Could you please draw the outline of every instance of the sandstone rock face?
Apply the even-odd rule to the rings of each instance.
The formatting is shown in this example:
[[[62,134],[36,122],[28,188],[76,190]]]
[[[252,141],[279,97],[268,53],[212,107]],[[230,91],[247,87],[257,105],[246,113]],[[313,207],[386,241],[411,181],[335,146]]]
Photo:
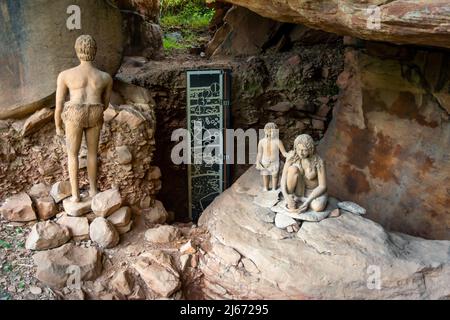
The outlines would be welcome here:
[[[90,225],[90,229],[89,231],[90,239],[96,243],[103,248],[111,248],[117,245],[120,239],[119,234],[113,225],[109,221],[102,217],[97,217]]]
[[[248,171],[230,188],[217,198],[205,211],[199,221],[199,227],[207,229],[211,236],[209,240],[213,249],[217,243],[235,250],[241,257],[243,266],[226,264],[211,248],[201,260],[199,267],[204,274],[204,292],[206,297],[214,298],[279,299],[438,299],[448,297],[450,289],[447,285],[450,273],[450,241],[425,240],[402,234],[386,232],[380,225],[362,216],[343,212],[340,217],[326,219],[319,222],[304,222],[297,233],[288,233],[263,220],[263,215],[250,194],[260,189],[260,177],[258,171],[253,168]],[[380,278],[372,278],[379,271]],[[248,190],[239,194],[237,190]]]
[[[37,222],[32,228],[30,234],[29,234],[25,244],[25,248],[31,250],[42,250],[51,249],[62,245],[70,240],[71,236],[69,229],[52,221]]]
[[[27,194],[23,192],[16,195],[10,197],[6,199],[4,203],[0,208],[0,213],[4,219],[11,221],[20,222],[26,222],[36,220],[36,215],[32,207],[32,202],[30,198]]]
[[[101,273],[102,269],[101,252],[94,247],[86,248],[78,247],[72,244],[66,244],[58,248],[39,252],[32,256],[37,267],[36,274],[36,278],[47,285],[60,288],[66,286],[67,280],[71,274],[79,273],[81,281],[90,280],[95,280]]]
[[[450,136],[450,94],[448,90],[450,77],[445,70],[448,59],[445,52],[400,47],[373,43],[362,43],[366,53],[351,47],[347,48],[344,72],[340,76],[338,81],[341,91],[332,121],[318,149],[327,164],[328,190],[338,198],[353,201],[367,209],[367,217],[380,223],[389,230],[398,231],[431,239],[450,239],[450,187],[450,163],[448,155]]]
[[[54,118],[54,110],[53,110],[49,108],[44,108],[31,115],[25,122],[22,131],[22,136],[27,136],[34,132],[38,130],[47,123],[53,120]]]
[[[80,11],[81,29],[69,30],[67,24],[71,25],[76,13],[69,7],[74,4],[69,0],[57,1],[45,0],[37,2],[30,0],[21,1],[19,6],[15,0],[8,0],[3,7],[0,17],[2,32],[0,36],[0,59],[5,67],[0,70],[0,85],[2,92],[0,99],[0,119],[12,117],[21,117],[44,107],[54,105],[55,80],[59,72],[79,64],[74,49],[75,38],[82,34],[90,34],[95,38],[98,47],[97,56],[95,63],[99,68],[112,74],[116,72],[120,64],[122,53],[122,24],[120,11],[103,1],[80,0],[76,4]],[[25,76],[10,76],[13,75],[27,75]]]
[[[121,207],[122,201],[119,191],[116,189],[111,189],[99,193],[94,196],[92,200],[91,206],[92,210],[97,216],[106,217],[113,213],[115,211]]]
[[[149,229],[145,232],[145,239],[150,242],[157,243],[165,243],[173,241],[181,237],[181,233],[179,229],[175,227],[168,225],[163,225],[155,228]]]
[[[449,30],[450,17],[447,13],[450,8],[450,5],[447,0],[428,0],[420,1],[396,0],[392,1],[382,0],[369,0],[364,2],[353,0],[338,1],[334,0],[309,1],[303,0],[270,1],[266,0],[261,1],[243,0],[225,0],[230,3],[245,7],[265,17],[280,21],[307,25],[309,27],[343,35],[349,35],[363,39],[392,42],[403,44],[416,44],[436,46],[450,48]],[[373,6],[379,7],[379,14],[371,8]],[[375,24],[378,16],[380,24]]]

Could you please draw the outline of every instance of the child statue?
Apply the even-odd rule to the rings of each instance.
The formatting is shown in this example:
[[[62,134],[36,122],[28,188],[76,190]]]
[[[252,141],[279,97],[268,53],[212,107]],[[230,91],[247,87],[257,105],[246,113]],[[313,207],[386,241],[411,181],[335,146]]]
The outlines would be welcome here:
[[[55,120],[57,136],[64,136],[62,121],[64,122],[68,160],[68,167],[72,196],[70,200],[74,202],[80,202],[80,195],[78,183],[78,158],[83,132],[86,139],[88,152],[87,157],[87,168],[90,187],[89,196],[93,197],[97,192],[97,156],[100,132],[103,124],[103,112],[109,105],[113,82],[110,75],[95,68],[92,62],[95,58],[97,49],[95,40],[90,35],[81,35],[75,41],[75,51],[80,62],[78,66],[61,72],[57,79]],[[69,101],[65,102],[68,92],[70,97]]]
[[[301,134],[295,139],[293,151],[290,152],[283,169],[281,181],[281,187],[283,195],[287,205],[286,209],[291,212],[302,212],[306,211],[310,208],[317,212],[322,211],[326,208],[328,197],[326,192],[327,190],[325,165],[322,159],[316,154],[313,138],[306,134]],[[299,199],[302,203],[297,209],[297,202]]]
[[[264,129],[265,137],[259,141],[256,162],[256,169],[260,170],[263,178],[263,183],[264,191],[268,191],[270,184],[270,176],[272,179],[272,191],[276,190],[278,185],[278,177],[280,164],[279,155],[280,151],[285,158],[288,155],[282,142],[278,137],[278,129],[275,123],[270,122],[265,125]]]

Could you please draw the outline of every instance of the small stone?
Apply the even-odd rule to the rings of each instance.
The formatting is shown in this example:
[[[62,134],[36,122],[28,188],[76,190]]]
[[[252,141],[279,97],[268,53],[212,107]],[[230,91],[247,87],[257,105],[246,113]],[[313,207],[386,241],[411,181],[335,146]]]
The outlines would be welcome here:
[[[196,249],[192,246],[191,240],[189,240],[189,241],[182,245],[179,250],[183,254],[192,254],[196,253]]]
[[[133,110],[131,106],[127,106],[127,108],[119,112],[119,114],[115,117],[114,121],[118,122],[120,124],[126,124],[131,129],[136,129],[145,121],[146,121],[145,117],[136,110]]]
[[[93,241],[103,248],[111,248],[115,246],[119,243],[120,237],[119,239],[119,234],[113,225],[109,221],[102,217],[98,217],[91,223],[89,232],[90,238]]]
[[[119,234],[121,235],[126,233],[130,231],[132,227],[133,223],[133,221],[130,221],[127,225],[123,226],[115,227]]]
[[[178,228],[168,225],[163,225],[155,228],[149,229],[145,232],[145,239],[150,242],[157,243],[165,243],[177,240],[178,239],[182,236],[181,232]]]
[[[52,197],[48,196],[45,197],[36,199],[35,202],[37,212],[39,219],[43,220],[47,220],[55,216],[57,212],[57,208],[55,203]]]
[[[155,180],[160,179],[162,175],[161,172],[160,168],[156,166],[152,166],[150,170],[149,171],[148,176],[148,180]]]
[[[47,221],[43,222],[39,222],[32,227],[31,231],[27,238],[25,245],[25,248],[29,250],[43,250],[55,248],[60,246],[69,241],[71,237],[69,229],[52,221]]]
[[[71,196],[71,189],[70,182],[68,181],[61,181],[63,182],[58,182],[52,185],[50,192],[50,194],[53,198],[56,203],[58,203],[64,199],[70,196]]]
[[[48,197],[50,194],[51,187],[44,183],[40,183],[33,185],[33,186],[29,191],[28,193],[29,195],[32,199],[43,198]]]
[[[140,202],[140,206],[142,209],[146,209],[150,208],[151,204],[152,204],[152,200],[150,196],[145,196]]]
[[[281,102],[267,108],[267,109],[272,111],[281,112],[287,112],[291,110],[294,106],[291,102]]]
[[[72,217],[65,214],[58,218],[57,223],[61,225],[66,226],[70,231],[74,240],[79,241],[84,240],[88,240],[89,238],[89,223],[87,218],[85,217]]]
[[[332,210],[329,216],[330,217],[339,217],[341,214],[339,208],[335,208],[337,209]]]
[[[122,199],[118,190],[114,188],[115,189],[110,189],[99,193],[95,195],[92,199],[91,207],[93,212],[98,216],[105,217],[109,216],[111,214],[115,211],[119,209],[122,203]]]
[[[127,164],[131,163],[132,159],[132,155],[127,146],[118,146],[120,147],[116,147],[116,151],[117,155],[116,159],[119,164]]]
[[[39,287],[35,286],[31,286],[29,289],[32,294],[35,295],[40,295],[42,293],[42,289]]]
[[[94,247],[86,248],[78,247],[69,243],[57,248],[38,252],[33,257],[34,262],[37,267],[36,272],[36,278],[43,283],[52,287],[62,287],[66,286],[68,277],[75,272],[80,275],[80,281],[90,280],[94,280],[101,274],[102,268],[101,252]]]
[[[131,210],[129,207],[125,206],[121,208],[112,213],[107,219],[109,221],[116,227],[122,227],[126,226],[130,223],[131,217]]]
[[[153,207],[147,210],[143,210],[143,214],[146,221],[150,223],[157,224],[162,224],[166,222],[168,217],[168,214],[161,201],[155,200],[154,203]]]
[[[275,216],[275,226],[281,229],[288,228],[286,227],[293,225],[298,223],[294,220],[294,219],[283,214],[280,214],[280,213]]]
[[[293,230],[292,226],[288,226],[286,229],[287,232],[292,233],[294,232],[294,228]]]
[[[217,256],[223,261],[225,262],[225,264],[236,266],[240,260],[241,256],[237,251],[230,247],[224,245],[220,243],[215,243],[217,244],[214,244],[212,252]]]
[[[91,211],[91,203],[92,199],[90,197],[86,197],[86,198],[81,197],[80,201],[78,202],[74,202],[69,198],[63,200],[63,206],[66,213],[71,216],[78,217],[83,215]]]
[[[366,214],[366,209],[353,202],[347,201],[343,201],[345,202],[338,202],[337,205],[339,208],[350,212],[356,214],[362,215]]]
[[[125,296],[130,295],[132,292],[131,278],[126,270],[119,270],[114,277],[111,282],[111,287],[117,291],[121,294]]]
[[[104,111],[103,115],[104,121],[105,123],[109,122],[117,116],[118,112],[112,108],[110,107],[109,107]]]
[[[36,215],[32,207],[32,202],[30,197],[25,193],[24,192],[14,195],[6,199],[4,203],[0,208],[0,212],[4,219],[9,221],[20,222],[26,222],[36,220]]]

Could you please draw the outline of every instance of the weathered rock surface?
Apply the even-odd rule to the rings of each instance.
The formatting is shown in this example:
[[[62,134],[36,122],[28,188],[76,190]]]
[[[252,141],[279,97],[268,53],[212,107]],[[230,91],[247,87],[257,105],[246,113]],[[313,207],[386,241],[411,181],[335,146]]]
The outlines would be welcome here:
[[[25,244],[25,248],[31,250],[45,250],[54,248],[58,247],[62,245],[70,240],[71,236],[70,232],[68,228],[57,223],[53,221],[37,222],[32,228],[30,234],[29,234]]]
[[[103,248],[111,248],[117,245],[120,239],[119,234],[111,222],[102,217],[97,217],[90,225],[90,229],[89,231],[90,239],[96,243]]]
[[[112,280],[111,281],[111,287],[120,293],[126,296],[131,294],[132,292],[132,282],[131,284],[132,279],[129,274],[126,270],[119,270],[114,276]]]
[[[150,223],[158,224],[162,224],[165,223],[168,217],[168,214],[162,202],[158,200],[154,200],[154,206],[147,210],[143,210],[143,215],[146,221]]]
[[[27,136],[37,131],[38,130],[47,123],[53,120],[54,118],[54,110],[53,110],[49,108],[45,108],[38,111],[33,114],[26,120],[22,129],[22,136]]]
[[[447,0],[428,0],[420,1],[396,0],[392,1],[384,0],[369,0],[364,2],[353,0],[338,1],[336,0],[308,1],[288,0],[283,2],[279,1],[225,0],[227,2],[248,8],[265,17],[280,21],[306,25],[313,28],[343,35],[349,35],[368,40],[384,41],[403,44],[419,44],[450,48],[449,33],[450,17],[447,13],[450,8],[450,5]],[[379,7],[379,14],[370,7]],[[379,16],[379,25],[375,24]]]
[[[61,181],[54,184],[53,184],[50,191],[50,195],[52,196],[56,203],[58,203],[64,199],[70,196],[71,196],[71,190],[70,181]]]
[[[157,243],[165,243],[173,241],[179,239],[181,236],[181,231],[177,228],[173,226],[167,225],[162,225],[154,228],[148,229],[145,233],[145,239],[150,242]]]
[[[137,262],[133,265],[136,270],[150,289],[160,296],[164,297],[168,297],[178,290],[181,285],[178,272],[174,268],[172,259],[169,255],[160,251],[143,255],[139,257]]]
[[[450,239],[450,188],[450,163],[447,151],[450,139],[450,95],[448,88],[450,77],[445,69],[448,62],[447,53],[437,50],[431,51],[418,48],[408,48],[367,42],[359,44],[365,49],[346,48],[345,69],[338,80],[341,91],[330,125],[317,150],[327,164],[327,183],[329,191],[338,198],[353,201],[366,208],[368,217],[380,223],[389,230],[402,232],[431,239]]]
[[[22,1],[19,6],[15,0],[7,0],[0,14],[1,28],[4,32],[0,33],[0,59],[4,66],[0,71],[0,85],[2,92],[0,99],[0,119],[12,117],[22,117],[44,107],[49,107],[54,104],[55,80],[60,71],[73,67],[79,63],[73,48],[76,38],[82,34],[90,34],[95,38],[98,47],[97,56],[95,63],[99,68],[112,74],[116,72],[120,64],[122,53],[122,24],[120,11],[103,1],[80,0],[76,4],[81,12],[71,10],[73,3],[69,0],[56,1],[46,0],[38,2],[28,0]],[[71,28],[79,12],[83,29],[70,30],[66,24]],[[88,15],[82,14],[89,11]],[[41,50],[35,48],[46,48]]]
[[[85,240],[89,239],[89,223],[87,218],[85,217],[72,217],[65,214],[62,215],[62,216],[57,219],[57,223],[61,225],[66,226],[70,231],[72,236],[76,241]]]
[[[26,222],[36,220],[36,215],[32,207],[32,201],[30,197],[25,193],[24,192],[14,195],[6,199],[2,206],[0,208],[0,213],[4,219],[11,221],[18,222]]]
[[[50,195],[51,186],[48,185],[44,183],[39,183],[34,185],[33,185],[28,192],[29,196],[33,199],[41,198],[46,197]]]
[[[33,256],[34,262],[37,267],[36,274],[36,278],[47,285],[54,287],[65,287],[70,274],[79,273],[81,281],[90,280],[95,280],[101,273],[102,269],[101,252],[95,247],[84,248],[76,246],[72,244],[66,244],[58,248],[39,252]]]
[[[337,205],[339,208],[355,214],[363,215],[366,213],[366,209],[353,202],[349,201],[345,201],[341,202],[338,202]]]
[[[45,197],[39,198],[35,200],[35,204],[37,211],[38,218],[42,220],[46,220],[51,218],[55,216],[57,212],[57,208],[55,203],[52,197],[49,196]]]
[[[271,223],[264,222],[257,216],[258,206],[253,203],[252,190],[260,190],[260,174],[253,168],[248,171],[230,188],[217,198],[205,211],[199,221],[199,227],[207,229],[211,236],[210,241],[213,248],[217,242],[239,253],[246,265],[245,269],[225,263],[215,253],[213,249],[209,250],[199,266],[204,274],[204,293],[210,297],[265,299],[433,299],[449,298],[450,290],[448,283],[450,272],[450,241],[432,241],[397,233],[388,233],[378,224],[361,216],[344,212],[340,217],[326,219],[319,222],[304,222],[296,236],[283,231],[284,238],[274,237],[270,230],[276,227]],[[373,281],[376,270],[380,271],[380,278]],[[236,193],[237,188],[241,190],[248,190],[247,193]],[[252,267],[245,258],[251,260],[256,268]],[[373,289],[380,284],[380,290]],[[254,271],[247,273],[247,268]]]
[[[92,199],[91,207],[93,212],[97,215],[102,217],[106,217],[108,216],[118,209],[119,209],[122,203],[121,195],[117,189],[110,189],[99,193],[95,195]]]

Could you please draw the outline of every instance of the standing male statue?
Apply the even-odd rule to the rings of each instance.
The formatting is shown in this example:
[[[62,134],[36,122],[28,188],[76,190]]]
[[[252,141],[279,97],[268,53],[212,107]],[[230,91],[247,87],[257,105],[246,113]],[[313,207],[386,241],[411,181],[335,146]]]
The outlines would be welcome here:
[[[97,156],[100,132],[103,124],[103,112],[109,105],[113,82],[110,75],[95,68],[92,62],[95,58],[97,49],[95,40],[90,35],[81,35],[75,40],[75,51],[80,62],[78,66],[64,71],[59,74],[57,81],[55,118],[56,132],[58,136],[64,136],[64,131],[62,125],[63,120],[66,134],[66,144],[68,156],[68,165],[72,196],[71,201],[80,202],[80,195],[78,183],[78,156],[84,131],[88,149],[87,162],[87,168],[90,187],[89,196],[93,197],[97,192]],[[70,99],[66,102],[67,93],[69,93]]]

